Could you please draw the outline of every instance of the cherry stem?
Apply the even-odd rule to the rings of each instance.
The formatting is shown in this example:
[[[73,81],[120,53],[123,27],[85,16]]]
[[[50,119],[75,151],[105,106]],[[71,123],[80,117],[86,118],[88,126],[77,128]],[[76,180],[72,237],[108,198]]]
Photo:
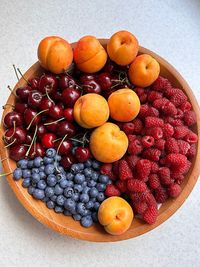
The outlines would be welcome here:
[[[84,142],[80,140],[74,138],[70,138],[70,140],[81,143],[83,144]]]
[[[64,118],[61,118],[57,120],[51,122],[45,123],[44,122],[44,126],[53,124],[54,123],[64,120],[66,118],[62,117]]]
[[[58,141],[62,139],[63,138],[58,138],[52,141],[53,143]]]
[[[14,71],[18,81],[19,81],[19,78],[15,65],[13,64]]]
[[[8,148],[9,147],[13,144],[15,143],[16,139],[16,137],[12,142],[5,146],[4,147],[4,148]]]
[[[22,144],[25,146],[29,147],[31,145],[27,144]]]
[[[29,81],[26,79],[18,67],[17,70],[21,76],[27,83],[29,85],[31,85]]]
[[[45,88],[46,95],[49,100],[53,103],[55,102],[50,98],[47,88]]]
[[[66,138],[68,134],[66,134],[61,141],[57,149],[56,153],[57,155],[62,144]],[[58,170],[57,166],[58,168],[57,160],[56,158],[55,162],[55,166],[57,167],[55,167],[58,172],[60,172],[60,170]]]
[[[2,106],[3,109],[6,109],[7,106],[12,107],[14,110],[15,106],[13,105],[8,103]]]
[[[8,139],[8,140],[12,138],[14,135],[16,131],[16,121],[14,121],[13,124],[13,133]],[[4,135],[4,137],[5,137],[5,136]]]
[[[26,129],[29,130],[35,118],[39,115],[49,110],[50,109],[46,109],[44,110],[43,110],[37,113],[32,119],[30,123]]]
[[[7,87],[10,91],[12,95],[13,94],[16,98],[17,97],[12,88],[8,85]]]
[[[11,173],[4,173],[0,174],[0,177],[7,176],[11,174],[13,174],[13,172],[9,172]]]
[[[33,137],[33,138],[29,147],[29,148],[26,153],[25,156],[28,156],[29,154],[35,139],[36,139],[36,136],[38,128],[36,124],[35,131]]]

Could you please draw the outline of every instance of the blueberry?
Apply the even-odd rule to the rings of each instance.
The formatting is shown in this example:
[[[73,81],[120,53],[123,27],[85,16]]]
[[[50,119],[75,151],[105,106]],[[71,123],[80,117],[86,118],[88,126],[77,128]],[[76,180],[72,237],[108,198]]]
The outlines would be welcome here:
[[[78,213],[83,216],[85,216],[87,214],[87,210],[85,204],[80,202],[78,204],[77,202],[76,210],[77,208],[77,213]]]
[[[106,187],[106,185],[105,184],[97,183],[96,188],[99,192],[101,192],[105,191]]]
[[[65,173],[65,171],[63,167],[61,166],[57,166],[56,171],[58,174],[63,173]]]
[[[37,183],[40,181],[40,175],[37,173],[33,173],[31,176],[31,178],[32,182]]]
[[[97,201],[102,202],[105,198],[105,196],[103,192],[99,192],[97,196]]]
[[[54,160],[53,158],[44,157],[43,161],[45,165],[50,164],[51,164],[55,161]]]
[[[45,167],[45,172],[47,175],[52,174],[53,174],[55,170],[55,166],[52,164],[47,164]]]
[[[88,187],[95,187],[97,183],[93,180],[89,180],[87,183]]]
[[[56,154],[56,150],[52,148],[50,148],[46,150],[46,156],[50,158],[54,158]]]
[[[74,192],[77,193],[78,193],[82,192],[83,188],[82,185],[79,184],[75,184],[74,187]]]
[[[87,185],[87,181],[85,181],[82,183],[82,187],[86,187]]]
[[[80,202],[87,203],[89,200],[89,195],[85,193],[82,193],[80,196]]]
[[[78,165],[79,170],[84,170],[84,165],[85,164],[81,163],[76,164]]]
[[[69,180],[73,180],[74,176],[73,174],[69,172],[69,173],[66,174],[66,179]]]
[[[94,210],[98,211],[96,210],[98,210],[100,205],[99,202],[94,202]]]
[[[74,193],[74,191],[72,187],[68,187],[64,189],[64,196],[68,198],[72,197]]]
[[[52,187],[46,187],[45,190],[45,196],[49,197],[54,196],[54,188]]]
[[[88,177],[91,178],[93,173],[93,170],[90,168],[85,168],[83,172],[87,178]]]
[[[78,147],[73,147],[71,151],[71,152],[74,156],[77,148]]]
[[[22,170],[20,168],[16,168],[13,173],[13,179],[16,181],[20,180],[22,176]]]
[[[40,179],[45,179],[46,178],[46,174],[42,171],[39,172]]]
[[[31,196],[32,195],[35,189],[33,186],[29,186],[28,188],[28,192]]]
[[[76,214],[72,216],[75,221],[80,221],[81,219],[82,218],[80,214]]]
[[[39,168],[32,168],[31,173],[32,171],[32,174],[38,173],[37,174],[40,172]]]
[[[92,161],[93,160],[89,159],[84,163],[85,167],[87,167],[87,168],[92,166]]]
[[[74,182],[72,181],[67,180],[67,187],[73,187],[74,186]]]
[[[63,195],[59,195],[56,200],[56,202],[59,206],[63,206],[65,201],[65,197]]]
[[[92,226],[93,222],[92,217],[89,215],[82,217],[81,220],[81,224],[82,226],[87,228],[91,226]]]
[[[98,193],[98,190],[94,187],[90,189],[89,192],[90,197],[94,198],[97,197]]]
[[[49,176],[48,174],[47,180],[47,184],[50,186],[55,186],[57,182],[56,176],[54,174],[50,174]]]
[[[57,213],[61,213],[65,210],[60,206],[55,206],[54,211]]]
[[[94,171],[93,170],[92,178],[91,176],[92,180],[97,181],[99,177],[99,176],[98,172]]]
[[[87,194],[88,194],[90,190],[91,189],[87,186],[83,188],[82,193]]]
[[[41,200],[45,197],[44,190],[38,189],[36,188],[33,193],[33,197],[37,199]]]
[[[86,203],[86,208],[88,209],[92,209],[94,205],[94,204],[91,200]]]
[[[58,183],[55,187],[55,191],[54,189],[55,195],[61,195],[63,192],[63,187],[62,189]]]
[[[109,177],[106,175],[100,175],[99,178],[99,182],[105,184],[107,184],[109,180]]]
[[[97,160],[93,160],[92,165],[93,168],[95,169],[99,169],[101,165],[100,162],[96,161]]]
[[[74,180],[77,184],[82,184],[85,180],[85,176],[82,174],[79,173],[75,175]]]
[[[46,182],[44,181],[46,180],[40,180],[37,185],[38,188],[41,189],[45,189],[47,186]]]
[[[53,195],[49,198],[54,202],[56,202],[57,196],[55,195]]]
[[[51,200],[50,200],[46,202],[46,206],[50,209],[54,209],[55,205],[55,203]]]
[[[31,182],[30,178],[25,178],[22,183],[22,185],[24,188],[28,188],[30,186]]]
[[[59,162],[62,158],[60,155],[56,154],[55,157],[54,157],[56,162]]]
[[[43,165],[39,167],[39,171],[42,172],[40,171],[44,172],[45,168],[45,166]]]
[[[28,160],[24,159],[22,159],[17,162],[17,166],[22,169],[27,169]]]
[[[79,193],[74,193],[71,198],[73,200],[76,202],[79,200]]]
[[[79,166],[78,164],[73,164],[71,167],[71,172],[75,174],[76,174],[80,171]]]
[[[34,160],[28,160],[27,167],[27,168],[32,169],[34,164],[33,161]]]
[[[67,216],[71,216],[72,214],[70,211],[66,210],[64,210],[64,215]]]
[[[66,175],[64,173],[60,173],[56,175],[57,181],[61,182],[59,181],[66,179]]]
[[[47,202],[49,201],[49,198],[47,197],[45,197],[41,200],[46,203]]]
[[[59,183],[60,187],[64,189],[65,188],[68,186],[68,181],[65,179],[61,180]]]
[[[96,197],[92,197],[94,198],[90,198],[90,201],[94,203],[96,202]]]
[[[38,168],[43,165],[43,158],[41,157],[36,157],[34,160],[34,166]]]
[[[98,216],[97,212],[92,212],[92,218],[94,222],[98,222]]]
[[[76,209],[76,205],[75,201],[69,198],[70,199],[66,199],[64,203],[64,208],[69,211],[72,212]]]

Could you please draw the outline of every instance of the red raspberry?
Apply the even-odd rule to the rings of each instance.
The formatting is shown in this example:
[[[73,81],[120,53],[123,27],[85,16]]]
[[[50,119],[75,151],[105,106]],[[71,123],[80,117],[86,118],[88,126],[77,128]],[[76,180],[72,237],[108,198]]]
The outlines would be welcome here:
[[[174,198],[179,196],[181,192],[182,189],[181,188],[179,184],[173,183],[175,184],[171,184],[168,188],[168,192],[169,196]]]
[[[163,131],[161,127],[154,127],[150,128],[147,128],[146,130],[146,134],[151,136],[156,140],[161,139],[163,136]]]
[[[153,189],[158,189],[156,188],[160,187],[160,182],[159,178],[157,174],[150,174],[149,177],[148,181],[149,183],[150,188]]]
[[[146,136],[142,137],[141,141],[144,148],[148,148],[154,145],[154,138],[151,136]]]
[[[145,159],[142,159],[138,160],[135,167],[138,175],[140,176],[138,178],[143,181],[146,182],[148,179],[148,177],[151,171],[151,162],[149,160]]]
[[[167,139],[165,145],[165,150],[167,154],[174,153],[179,153],[179,147],[176,139],[175,138],[171,138],[171,137]]]
[[[137,88],[134,88],[135,93],[139,96],[138,97],[142,96],[145,92],[145,89],[140,87],[135,87]]]
[[[157,207],[153,206],[151,206],[144,212],[143,216],[143,220],[149,224],[154,224],[156,221],[158,214],[158,212]]]
[[[116,180],[117,176],[116,178],[116,174],[115,176],[112,170],[112,164],[108,163],[104,164],[100,167],[100,170],[101,174],[108,175],[111,180]]]
[[[180,109],[184,112],[191,110],[192,106],[190,103],[190,102],[187,101],[185,102],[182,104],[181,103]]]
[[[125,158],[128,164],[132,171],[134,169],[137,162],[140,158],[138,156],[134,155],[128,155],[130,156],[126,156],[126,158]]]
[[[143,124],[141,120],[138,118],[137,118],[132,121],[132,122],[134,126],[134,133],[139,134],[143,128]]]
[[[115,122],[115,125],[116,123],[121,130],[122,130],[123,126],[124,123],[122,122]]]
[[[139,97],[141,103],[146,103],[147,99],[147,96],[149,96],[145,93],[143,94]]]
[[[177,108],[177,114],[175,115],[174,116],[175,119],[182,119],[184,115],[183,111],[181,109]]]
[[[147,191],[143,198],[144,198],[148,206],[148,207],[153,206],[157,207],[157,203],[152,193],[151,193]]]
[[[161,97],[163,96],[161,92],[154,91],[150,91],[149,95],[148,96],[148,102],[152,102],[156,100],[157,99],[163,98]]]
[[[167,138],[173,136],[174,132],[174,130],[173,126],[168,123],[166,123],[165,125],[164,123],[163,130],[163,134],[164,138]]]
[[[115,186],[116,184],[116,186],[119,190],[122,194],[123,193],[126,192],[127,188],[125,181],[120,180],[116,181]]]
[[[119,177],[122,181],[123,180],[129,179],[133,177],[132,172],[128,164],[125,160],[120,160],[119,163]]]
[[[113,164],[113,172],[117,177],[119,174],[119,161],[115,161]]]
[[[147,110],[146,116],[155,117],[159,117],[159,112],[156,108],[152,107],[149,107],[148,112]]]
[[[171,117],[167,117],[166,119],[165,117],[165,123],[168,123],[175,127],[176,126],[183,126],[184,125],[183,121],[179,119],[175,119]]]
[[[145,126],[146,128],[157,127],[162,127],[164,126],[164,122],[163,119],[162,119],[155,117],[154,117],[149,116],[145,118]]]
[[[135,155],[141,153],[143,149],[142,145],[139,139],[135,139],[133,142],[129,143],[128,149],[128,153],[132,155]]]
[[[166,98],[160,98],[162,99],[158,99],[153,102],[153,107],[159,110],[161,110],[164,106],[165,104],[169,102],[170,101]]]
[[[190,144],[193,144],[197,142],[198,141],[198,137],[195,133],[190,130],[189,131],[188,133],[185,137],[184,135],[184,140]]]
[[[193,158],[196,154],[196,145],[195,144],[191,144],[190,148],[187,153],[186,156],[189,158]]]
[[[159,203],[163,203],[168,199],[168,195],[166,189],[161,186],[155,190],[155,195],[154,195],[157,202]]]
[[[137,213],[141,215],[146,211],[148,207],[145,201],[140,201],[142,202],[134,203],[133,204],[133,205]]]
[[[157,173],[159,168],[158,164],[155,162],[151,162],[151,173]]]
[[[166,141],[163,139],[159,139],[155,141],[154,147],[162,151],[165,149],[165,145]]]
[[[127,135],[129,142],[132,142],[138,137],[135,135],[128,134],[130,135]]]
[[[109,184],[106,186],[105,195],[109,197],[114,196],[120,196],[120,192],[116,186],[112,184]]]
[[[183,154],[179,154],[171,153],[173,154],[168,154],[166,157],[166,165],[170,167],[171,167],[172,171],[174,172],[174,171],[179,174],[184,174],[188,167],[188,164],[186,156],[182,155]]]
[[[161,151],[157,149],[151,148],[147,148],[149,149],[146,149],[143,153],[144,158],[146,158],[152,161],[159,161],[159,159],[161,155]]]
[[[133,134],[134,130],[134,128],[135,128],[133,123],[129,122],[125,123],[124,124],[122,130],[127,134],[125,135]]]
[[[174,116],[177,114],[177,109],[173,103],[169,102],[168,102],[162,107],[162,111],[165,115]]]
[[[170,87],[172,88],[168,87],[170,88],[166,88],[168,89],[164,91],[164,94],[168,97],[172,97],[172,96],[182,90],[179,90],[181,89]]]
[[[176,179],[176,183],[180,185],[181,183],[182,185],[182,181],[183,182],[185,177],[183,176],[185,175],[178,175],[177,177],[176,175],[175,181]]]
[[[183,118],[185,123],[187,126],[191,126],[196,123],[196,115],[194,111],[186,111],[184,114],[184,118]]]
[[[185,137],[188,133],[189,129],[185,126],[178,126],[174,127],[174,136],[173,134],[174,138],[179,139],[181,139]]]
[[[147,187],[145,183],[144,182],[137,179],[129,179],[127,182],[127,189],[131,192],[145,192],[147,189]]]
[[[170,169],[166,167],[160,167],[158,173],[160,178],[161,184],[166,185],[168,185],[172,183],[172,181],[170,175]]]
[[[185,155],[186,155],[190,148],[190,144],[183,140],[177,140],[177,141],[179,148],[179,153]]]
[[[163,77],[159,76],[156,81],[151,85],[153,86],[151,86],[153,90],[158,91],[162,91],[164,92],[167,88],[171,88],[171,85],[169,81]]]
[[[187,101],[187,97],[182,90],[180,90],[174,94],[170,99],[171,102],[177,107],[181,105],[182,104]]]
[[[147,194],[149,194],[148,191],[146,191],[142,193],[140,192],[133,192],[135,193],[131,192],[130,191],[129,196],[133,202],[133,203],[137,203],[142,201],[146,201]]]
[[[142,104],[144,105],[141,105],[139,115],[138,116],[143,119],[144,118],[145,118],[147,112],[149,108],[150,107],[146,104]]]

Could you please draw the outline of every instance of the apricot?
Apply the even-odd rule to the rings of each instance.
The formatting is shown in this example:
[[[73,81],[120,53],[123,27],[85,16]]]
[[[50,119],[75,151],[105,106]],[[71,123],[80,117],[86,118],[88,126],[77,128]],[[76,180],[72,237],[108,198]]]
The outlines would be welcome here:
[[[45,38],[40,42],[40,43],[38,47],[38,58],[40,63],[43,68],[56,74],[62,73],[63,71],[67,70],[72,63],[73,59],[73,52],[71,47],[69,43],[65,40],[59,37],[55,36],[50,36]]]
[[[110,95],[108,99],[108,103],[110,111],[110,116],[115,120],[122,122],[128,122],[134,119],[138,114],[140,110],[140,101],[137,95],[133,90],[125,88],[126,89],[120,89],[114,92]]]
[[[90,149],[94,157],[101,162],[107,163],[111,163],[120,159],[123,157],[127,149],[128,145],[128,139],[125,133],[122,131],[120,129],[117,125],[113,123],[107,122],[93,131],[90,138]]]
[[[92,36],[83,36],[77,43],[74,49],[74,60],[79,70],[80,70],[87,73],[93,73],[98,71],[102,69],[104,66],[107,60],[107,54],[105,50],[96,37]]]
[[[85,128],[92,128],[100,126],[106,122],[108,120],[109,116],[109,109],[108,104],[104,97],[100,95],[94,93],[90,93],[80,97],[76,102],[74,106],[73,115],[74,113],[74,118],[79,125]]]
[[[103,225],[105,230],[110,234],[115,235],[120,235],[127,231],[129,228],[131,224],[134,217],[133,211],[131,207],[127,201],[120,197],[109,197],[109,198],[103,201],[99,208],[98,212],[98,216],[99,222]]]
[[[128,65],[134,60],[138,53],[139,47],[138,41],[136,37],[131,33],[127,31],[117,31],[109,40],[107,46],[107,51],[110,58],[116,63],[123,66]]]
[[[130,66],[128,74],[130,81],[135,85],[141,87],[145,87],[149,86],[158,78],[160,71],[160,66],[158,62],[151,56],[146,54],[142,54],[142,55],[136,57],[136,58]]]

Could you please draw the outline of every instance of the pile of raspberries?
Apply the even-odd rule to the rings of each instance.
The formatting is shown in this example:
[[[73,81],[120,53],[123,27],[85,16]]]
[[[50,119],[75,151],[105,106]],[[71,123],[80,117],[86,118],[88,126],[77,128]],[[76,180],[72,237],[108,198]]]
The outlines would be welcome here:
[[[197,135],[192,131],[192,127],[196,122],[196,116],[188,99],[184,92],[180,89],[172,87],[171,82],[160,76],[150,88],[134,88],[139,97],[141,102],[141,108],[138,117],[131,122],[125,123],[119,123],[119,127],[127,134],[129,141],[128,151],[122,159],[112,164],[104,164],[101,168],[101,173],[107,175],[113,180],[113,184],[107,185],[105,193],[108,197],[113,196],[125,196],[131,204],[134,211],[142,219],[149,224],[155,223],[158,213],[158,203],[163,203],[170,197],[174,198],[179,196],[181,192],[181,186],[185,175],[189,170],[191,166],[191,161],[196,153],[196,143],[198,139]]]

